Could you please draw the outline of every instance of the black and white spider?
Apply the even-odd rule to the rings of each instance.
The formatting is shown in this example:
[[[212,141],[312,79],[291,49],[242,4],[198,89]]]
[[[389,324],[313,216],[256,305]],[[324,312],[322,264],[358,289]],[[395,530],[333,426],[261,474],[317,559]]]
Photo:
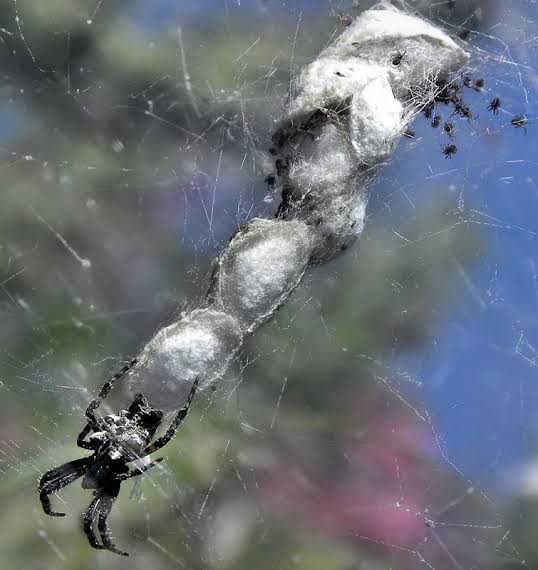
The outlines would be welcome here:
[[[119,550],[113,543],[107,520],[113,505],[119,493],[122,481],[142,474],[160,462],[163,458],[150,461],[148,456],[163,447],[171,440],[180,424],[186,416],[197,389],[199,378],[195,379],[186,402],[179,411],[165,434],[152,442],[153,438],[163,419],[163,412],[152,408],[142,394],[137,394],[128,409],[120,411],[119,415],[109,415],[98,419],[95,412],[116,381],[123,376],[138,362],[134,359],[104,384],[98,395],[88,406],[86,412],[87,423],[77,438],[77,445],[84,449],[93,450],[93,455],[68,462],[47,472],[41,477],[38,488],[43,509],[46,514],[58,517],[66,515],[52,510],[49,495],[68,485],[83,476],[82,489],[94,489],[94,498],[85,513],[83,519],[83,528],[92,547],[98,549],[106,549],[123,556],[129,556],[126,552]],[[127,463],[141,459],[141,465],[130,468]],[[94,528],[96,520],[102,542],[98,541]]]

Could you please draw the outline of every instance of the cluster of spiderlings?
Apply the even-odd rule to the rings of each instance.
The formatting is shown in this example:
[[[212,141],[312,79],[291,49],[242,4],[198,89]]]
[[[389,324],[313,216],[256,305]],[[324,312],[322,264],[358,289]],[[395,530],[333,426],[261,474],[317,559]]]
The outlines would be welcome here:
[[[474,79],[468,75],[461,75],[461,81],[447,81],[443,79],[439,79],[435,85],[436,89],[432,99],[423,107],[423,114],[427,120],[431,120],[431,127],[438,128],[443,121],[442,116],[436,112],[438,105],[452,106],[452,112],[450,117],[457,116],[471,120],[474,116],[470,108],[464,101],[462,94],[466,88],[471,89],[477,92],[483,92],[485,87],[485,80],[481,78]],[[517,128],[523,128],[526,132],[526,127],[528,120],[525,115],[518,115],[511,120],[511,124]],[[501,99],[496,95],[488,104],[487,109],[497,116],[501,105]],[[457,151],[457,147],[452,143],[442,146],[442,152],[446,158],[451,158]],[[449,119],[443,123],[443,131],[452,140],[454,133],[454,125]],[[414,133],[410,134],[406,131],[405,136],[414,136]]]
[[[441,79],[436,82],[436,91],[432,98],[424,107],[422,112],[425,118],[431,121],[432,128],[438,128],[443,121],[442,116],[436,112],[438,105],[452,106],[453,110],[450,116],[458,116],[469,120],[475,117],[470,108],[464,101],[462,94],[466,88],[479,92],[483,92],[485,87],[485,80],[481,78],[474,79],[468,75],[461,75],[461,81],[448,81]],[[528,121],[526,114],[515,115],[511,120],[511,125],[518,129],[522,129],[526,132]],[[495,96],[488,102],[487,109],[494,115],[498,115],[502,105],[499,97]],[[452,158],[457,151],[456,144],[448,143],[441,147],[444,158]],[[443,125],[443,131],[452,140],[454,133],[454,124],[448,119]],[[410,138],[414,137],[414,132],[408,128],[403,134]]]
[[[427,103],[423,109],[423,113],[426,119],[431,120],[431,126],[437,129],[443,122],[443,130],[451,140],[454,133],[454,125],[449,119],[444,122],[441,115],[435,112],[438,105],[453,106],[453,111],[451,116],[456,115],[470,119],[473,117],[471,110],[464,102],[460,94],[463,92],[464,88],[472,86],[477,90],[482,89],[484,85],[484,80],[476,80],[473,85],[471,78],[462,78],[462,83],[440,79],[436,83],[435,93],[431,100]],[[446,158],[451,158],[457,151],[457,147],[452,143],[448,143],[442,147],[442,152]]]

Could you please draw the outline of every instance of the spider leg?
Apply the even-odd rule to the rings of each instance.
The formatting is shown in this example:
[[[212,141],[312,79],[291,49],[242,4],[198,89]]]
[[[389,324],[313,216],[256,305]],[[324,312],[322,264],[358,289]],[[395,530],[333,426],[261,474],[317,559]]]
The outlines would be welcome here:
[[[144,455],[148,455],[156,451],[166,445],[173,437],[178,427],[187,415],[191,404],[196,392],[199,381],[199,376],[194,381],[185,405],[181,408],[172,423],[163,436],[159,438],[153,443],[146,447],[143,453]]]
[[[77,445],[84,449],[91,450],[95,450],[99,446],[99,442],[95,442],[85,441],[86,437],[93,428],[92,424],[87,423],[86,425],[80,433],[77,438]]]
[[[133,469],[127,473],[123,474],[118,478],[122,481],[132,477],[138,476],[144,473],[165,459],[160,457],[146,465]]]
[[[98,527],[104,548],[112,552],[122,556],[129,556],[128,553],[117,548],[113,542],[109,527],[107,520],[117,495],[113,495],[106,494],[103,497],[98,517]],[[119,492],[119,485],[118,490]]]
[[[99,406],[104,398],[105,398],[112,388],[115,382],[128,372],[129,370],[135,366],[139,359],[134,358],[118,372],[111,377],[102,387],[97,397],[89,403],[85,414],[90,424],[97,427],[100,426],[99,421],[95,414],[95,411]]]
[[[102,549],[104,548],[102,544],[100,544],[95,534],[93,527],[93,523],[100,509],[102,498],[102,494],[99,494],[90,504],[87,510],[84,515],[83,520],[83,529],[86,535],[91,546],[96,549]]]
[[[49,515],[58,517],[65,516],[65,513],[55,512],[52,509],[49,495],[68,485],[84,474],[88,468],[90,458],[82,458],[64,464],[45,473],[41,478],[39,482],[38,489],[42,506],[45,513]]]

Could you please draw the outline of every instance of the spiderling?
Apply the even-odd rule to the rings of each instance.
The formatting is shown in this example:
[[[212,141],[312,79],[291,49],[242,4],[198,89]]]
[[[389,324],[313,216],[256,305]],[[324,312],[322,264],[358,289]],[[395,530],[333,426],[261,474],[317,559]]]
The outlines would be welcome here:
[[[518,115],[512,118],[511,123],[514,127],[519,128],[523,128],[525,131],[525,135],[526,133],[526,124],[527,126],[528,119],[526,115]]]
[[[493,114],[497,115],[501,106],[501,102],[499,97],[494,97],[490,102],[487,109],[493,112]]]
[[[391,61],[392,65],[396,67],[400,65],[404,59],[406,54],[406,50],[400,51],[402,50],[397,50],[395,54],[392,56]]]
[[[452,157],[457,151],[457,147],[453,144],[447,144],[442,147],[443,154],[445,155],[445,158],[452,158]]]
[[[428,119],[429,119],[432,117],[434,106],[435,106],[433,102],[429,102],[423,109],[424,116]]]
[[[462,81],[465,87],[471,87],[472,83],[472,81],[471,77],[467,76],[463,76],[462,79]]]
[[[474,80],[473,88],[477,91],[482,91],[485,85],[485,80],[481,78]]]
[[[344,26],[350,26],[353,20],[351,16],[347,14],[340,14],[338,17],[339,23]]]
[[[464,102],[462,98],[457,98],[454,103],[454,110],[452,115],[459,115],[466,118],[470,119],[473,117],[472,113],[470,109]]]

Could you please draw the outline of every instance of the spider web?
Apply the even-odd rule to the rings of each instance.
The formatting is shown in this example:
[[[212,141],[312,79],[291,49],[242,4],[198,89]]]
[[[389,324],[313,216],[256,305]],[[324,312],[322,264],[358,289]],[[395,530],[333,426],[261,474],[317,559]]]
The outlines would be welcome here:
[[[65,520],[49,519],[41,513],[35,492],[38,474],[83,454],[74,446],[88,400],[154,333],[200,300],[214,259],[236,227],[255,216],[272,217],[280,198],[263,179],[275,168],[267,149],[287,96],[290,78],[372,2],[225,0],[203,2],[61,1],[42,3],[14,0],[0,6],[0,41],[3,83],[0,92],[0,164],[4,186],[0,198],[0,333],[2,557],[8,567],[214,568],[536,568],[538,560],[533,531],[536,526],[536,366],[538,357],[536,225],[536,3],[530,0],[411,3],[415,8],[456,35],[469,29],[470,78],[485,78],[484,89],[465,88],[463,95],[475,118],[451,117],[452,109],[439,104],[440,128],[421,116],[415,121],[413,138],[404,137],[370,193],[367,227],[358,245],[336,261],[313,270],[279,314],[253,336],[215,392],[199,395],[182,429],[164,451],[167,461],[138,481],[126,483],[109,520],[118,545],[132,553],[128,561],[89,549],[78,520],[92,497],[75,483],[51,499],[64,502]],[[127,402],[119,392],[106,403],[112,410]],[[441,148],[451,142],[458,148],[452,160],[444,157]],[[495,95],[502,101],[496,117],[486,108]],[[452,139],[441,129],[447,119],[455,125]],[[527,119],[520,129],[510,122],[516,115]]]

